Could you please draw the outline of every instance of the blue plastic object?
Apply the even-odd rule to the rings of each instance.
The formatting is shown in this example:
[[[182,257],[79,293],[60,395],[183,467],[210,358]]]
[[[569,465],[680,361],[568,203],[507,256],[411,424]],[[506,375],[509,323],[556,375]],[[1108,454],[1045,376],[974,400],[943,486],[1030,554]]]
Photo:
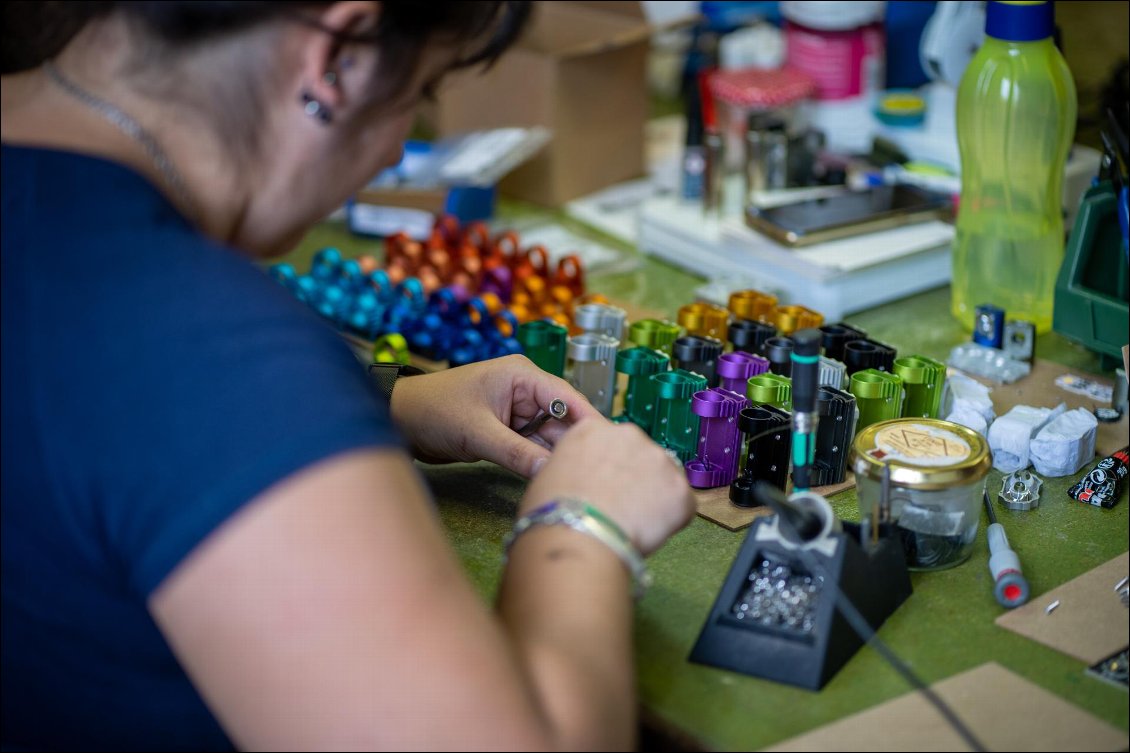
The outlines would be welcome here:
[[[705,24],[710,30],[725,33],[750,24],[759,19],[763,19],[779,26],[782,19],[777,1],[720,1],[704,0],[700,5],[700,10],[705,19]]]
[[[929,78],[921,65],[920,49],[923,32],[927,22],[936,9],[937,2],[923,2],[912,0],[893,0],[887,3],[885,18],[886,42],[886,89],[915,89],[929,82]]]

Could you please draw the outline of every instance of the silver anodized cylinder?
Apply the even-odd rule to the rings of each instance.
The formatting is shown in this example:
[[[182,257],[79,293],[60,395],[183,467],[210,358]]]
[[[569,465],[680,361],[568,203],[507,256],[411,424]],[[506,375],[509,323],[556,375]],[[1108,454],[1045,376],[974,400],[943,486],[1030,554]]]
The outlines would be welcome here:
[[[582,393],[599,412],[606,416],[611,416],[616,382],[615,359],[620,340],[601,334],[585,333],[568,338],[567,353],[571,366],[569,373],[569,381],[578,391]]]

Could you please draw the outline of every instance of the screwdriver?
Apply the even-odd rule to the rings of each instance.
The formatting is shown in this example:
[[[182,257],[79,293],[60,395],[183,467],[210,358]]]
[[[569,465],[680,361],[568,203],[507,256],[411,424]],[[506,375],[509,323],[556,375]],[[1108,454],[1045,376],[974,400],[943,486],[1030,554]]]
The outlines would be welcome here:
[[[535,432],[551,418],[560,420],[564,418],[568,412],[567,404],[561,398],[554,398],[551,402],[550,407],[548,412],[539,410],[538,414],[530,421],[517,430],[520,435],[527,438]]]
[[[990,551],[989,568],[995,583],[994,594],[998,602],[1006,608],[1015,608],[1025,603],[1029,596],[1029,586],[1021,571],[1019,559],[1015,551],[1010,548],[1003,526],[998,522],[989,496],[986,491],[983,496],[990,523],[987,532]]]

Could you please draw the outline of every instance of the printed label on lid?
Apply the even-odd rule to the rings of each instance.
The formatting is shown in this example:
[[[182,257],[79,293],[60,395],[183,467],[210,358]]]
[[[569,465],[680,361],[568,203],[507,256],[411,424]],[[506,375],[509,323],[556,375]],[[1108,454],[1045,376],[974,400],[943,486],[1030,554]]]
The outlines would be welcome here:
[[[948,430],[919,423],[902,423],[879,430],[875,437],[875,447],[866,454],[877,460],[895,460],[921,466],[948,466],[962,462],[971,455],[972,449],[965,440]]]

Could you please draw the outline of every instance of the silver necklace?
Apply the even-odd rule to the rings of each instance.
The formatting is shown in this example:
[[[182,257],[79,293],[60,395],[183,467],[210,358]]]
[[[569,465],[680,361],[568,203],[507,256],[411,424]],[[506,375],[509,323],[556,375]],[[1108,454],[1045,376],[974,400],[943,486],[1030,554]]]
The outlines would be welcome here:
[[[173,190],[191,215],[190,220],[200,219],[197,207],[188,191],[180,174],[165,152],[151,135],[137,121],[115,105],[102,99],[63,76],[52,61],[48,61],[42,66],[52,81],[69,94],[96,111],[125,134],[140,144],[163,178]]]

